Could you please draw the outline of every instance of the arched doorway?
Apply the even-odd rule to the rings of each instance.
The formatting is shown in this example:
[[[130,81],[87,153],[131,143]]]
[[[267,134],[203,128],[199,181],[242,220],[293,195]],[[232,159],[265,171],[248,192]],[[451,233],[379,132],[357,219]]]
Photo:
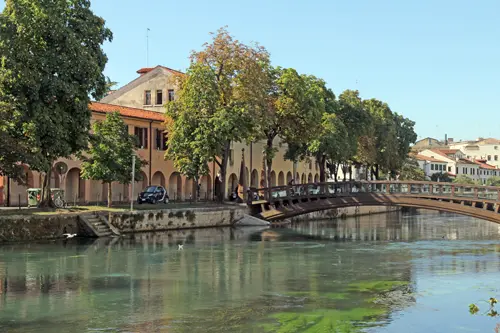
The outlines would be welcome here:
[[[304,174],[302,174],[301,181],[302,184],[306,184],[306,175]]]
[[[67,173],[65,181],[66,184],[65,189],[65,199],[70,203],[80,203],[85,201],[85,180],[81,178],[81,170],[78,168],[71,168]]]
[[[234,191],[235,191],[238,185],[238,177],[234,173],[230,175],[227,186],[227,193],[230,194]]]
[[[203,176],[200,181],[201,186],[199,195],[201,200],[210,200],[212,196],[212,192],[211,177],[209,176]]]
[[[255,168],[252,172],[251,177],[251,187],[258,188],[259,186],[259,179],[258,172]]]
[[[278,186],[282,186],[285,185],[285,181],[284,174],[281,170],[281,172],[279,172],[278,179]]]
[[[261,173],[260,182],[260,186],[261,188],[265,188],[266,186],[266,176],[265,171],[262,170]]]
[[[296,173],[295,180],[297,183],[300,182],[301,182],[301,178],[299,174],[300,173]]]
[[[308,183],[312,183],[313,181],[313,177],[312,173],[309,173],[308,178]]]
[[[287,173],[287,178],[286,180],[287,184],[291,184],[290,183],[293,179],[292,173],[290,172]]]
[[[140,179],[142,180],[137,181],[134,186],[134,199],[138,197],[139,193],[145,189],[148,185],[148,181],[147,176],[142,170],[140,173]]]
[[[315,174],[314,179],[315,184],[316,183],[319,182],[319,175],[317,174]]]
[[[185,182],[184,195],[184,199],[187,200],[191,200],[195,198],[195,193],[194,182],[192,178],[187,178],[186,176]]]
[[[168,194],[170,199],[173,200],[181,200],[182,198],[182,180],[181,176],[179,172],[173,172],[169,178],[168,189]]]
[[[271,182],[270,186],[272,187],[276,186],[276,175],[274,171],[271,171]]]
[[[162,172],[160,171],[156,171],[158,172],[155,172],[152,178],[152,185],[159,185],[165,187],[165,178]]]

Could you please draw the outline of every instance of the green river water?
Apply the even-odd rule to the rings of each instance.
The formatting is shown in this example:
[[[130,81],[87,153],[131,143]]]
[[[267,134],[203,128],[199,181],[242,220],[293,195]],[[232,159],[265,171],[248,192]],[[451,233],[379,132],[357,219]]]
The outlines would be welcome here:
[[[295,223],[288,229],[263,230],[256,228],[226,229],[208,229],[132,235],[117,239],[75,239],[27,244],[4,245],[0,247],[0,332],[26,333],[37,332],[303,332],[493,332],[498,319],[468,314],[468,304],[499,295],[500,269],[500,225],[455,215],[435,214],[406,215],[394,213],[342,220]],[[179,251],[178,244],[185,244]]]

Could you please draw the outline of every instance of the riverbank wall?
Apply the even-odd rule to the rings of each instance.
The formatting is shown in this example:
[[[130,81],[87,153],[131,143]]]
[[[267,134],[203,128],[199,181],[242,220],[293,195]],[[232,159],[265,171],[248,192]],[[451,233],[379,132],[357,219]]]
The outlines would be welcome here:
[[[98,214],[106,218],[108,222],[121,233],[134,233],[215,227],[229,227],[236,221],[242,218],[247,211],[246,206],[234,205],[223,205],[212,207],[192,207],[169,209],[141,210],[130,212],[114,212],[110,213],[104,212]],[[92,215],[79,213],[52,215],[32,215],[22,214],[0,216],[0,243],[45,240],[61,238],[65,233],[76,234],[80,237],[95,236],[79,216],[84,215]]]
[[[219,227],[228,227],[244,217],[247,212],[246,205],[223,205],[212,207],[193,207],[147,210],[141,210],[130,212],[104,212],[99,214],[107,219],[108,223],[123,234],[178,230]],[[73,233],[84,237],[93,235],[87,226],[79,217],[79,213],[72,214],[48,215],[14,215],[0,216],[0,243],[45,240],[61,238],[66,233]],[[350,207],[312,213],[292,218],[294,222],[314,219],[319,220],[385,213],[399,209],[390,207]]]

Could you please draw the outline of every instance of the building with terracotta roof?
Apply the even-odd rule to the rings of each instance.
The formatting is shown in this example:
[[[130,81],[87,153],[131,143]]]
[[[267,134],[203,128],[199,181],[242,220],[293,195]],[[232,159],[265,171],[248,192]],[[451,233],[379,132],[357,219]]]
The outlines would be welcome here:
[[[148,162],[141,172],[143,180],[137,183],[134,187],[133,199],[135,199],[140,191],[149,184],[161,185],[166,186],[171,198],[184,200],[194,193],[193,182],[182,176],[175,169],[172,162],[164,159],[166,147],[166,137],[164,133],[164,127],[165,115],[160,113],[136,108],[93,102],[89,106],[92,112],[91,123],[104,120],[107,113],[119,112],[128,128],[130,134],[138,135],[140,145],[136,152],[140,157]],[[66,200],[71,203],[86,203],[103,202],[107,197],[107,186],[97,181],[85,180],[80,177],[81,162],[76,158],[58,160],[67,164],[68,171],[60,177],[53,173],[51,181],[52,187],[64,189]],[[7,177],[0,177],[0,186],[6,188],[0,198],[0,204],[8,203],[12,206],[27,205],[27,188],[41,187],[41,178],[39,174],[26,168],[28,186],[22,186],[13,181],[9,181]],[[130,201],[131,186],[117,183],[113,183],[113,202]],[[204,177],[201,181],[200,196],[204,198],[213,198],[211,177]],[[170,182],[166,180],[167,175],[171,177]]]
[[[413,157],[417,160],[417,161],[420,167],[424,172],[427,178],[430,179],[431,176],[436,173],[446,173],[447,171],[447,162],[442,160],[427,156],[419,154],[418,154]]]
[[[427,170],[423,168],[428,164],[436,164],[436,160],[446,164],[445,172],[453,176],[465,175],[477,181],[481,181],[484,184],[489,177],[500,175],[500,171],[496,166],[489,164],[487,160],[476,160],[468,158],[463,151],[456,149],[449,149],[430,149],[422,151],[417,157],[419,164],[426,174],[430,172],[432,176],[432,170]],[[439,169],[434,172],[442,172]],[[427,161],[425,163],[421,161]]]
[[[467,158],[472,159],[477,159],[486,160],[489,164],[500,168],[500,140],[492,138],[479,138],[478,140],[472,141],[457,142],[450,146],[450,148],[459,149],[465,154]]]

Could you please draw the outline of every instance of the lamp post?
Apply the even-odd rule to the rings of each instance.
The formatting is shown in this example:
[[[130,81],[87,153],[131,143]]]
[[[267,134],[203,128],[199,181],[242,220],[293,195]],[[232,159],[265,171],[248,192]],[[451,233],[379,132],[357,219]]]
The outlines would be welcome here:
[[[134,194],[135,176],[135,160],[136,158],[135,153],[132,157],[132,165],[131,182],[132,182],[130,200],[130,210],[133,211]]]

